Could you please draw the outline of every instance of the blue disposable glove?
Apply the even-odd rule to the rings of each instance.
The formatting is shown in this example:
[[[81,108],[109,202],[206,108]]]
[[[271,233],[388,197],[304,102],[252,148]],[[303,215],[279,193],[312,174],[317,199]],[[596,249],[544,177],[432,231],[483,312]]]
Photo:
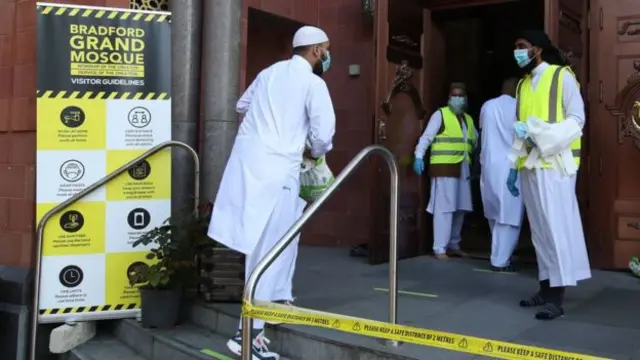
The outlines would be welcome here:
[[[520,122],[516,122],[514,125],[514,129],[515,133],[518,138],[522,139],[526,136],[527,132],[528,132],[527,127],[524,123]]]
[[[516,182],[518,177],[518,173],[516,169],[510,169],[510,170],[506,184],[508,189],[512,196],[516,197],[519,196],[519,191],[517,187],[516,186]]]
[[[416,158],[414,161],[413,167],[414,171],[417,175],[421,175],[424,171],[424,160],[421,158]]]

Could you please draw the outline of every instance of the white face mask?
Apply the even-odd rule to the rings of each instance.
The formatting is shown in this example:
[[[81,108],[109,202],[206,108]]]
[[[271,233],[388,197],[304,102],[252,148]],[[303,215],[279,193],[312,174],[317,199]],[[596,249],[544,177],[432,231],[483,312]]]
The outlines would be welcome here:
[[[460,111],[464,108],[466,104],[466,100],[465,97],[461,96],[451,96],[448,103],[452,110],[456,111]]]
[[[527,49],[518,49],[514,50],[514,57],[516,61],[518,66],[521,68],[523,68],[529,64],[532,60],[533,59],[529,57],[529,50]]]

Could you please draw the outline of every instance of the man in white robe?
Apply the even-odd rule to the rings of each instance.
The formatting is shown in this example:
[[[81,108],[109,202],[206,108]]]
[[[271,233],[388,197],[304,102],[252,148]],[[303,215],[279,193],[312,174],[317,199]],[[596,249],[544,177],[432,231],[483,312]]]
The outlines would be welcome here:
[[[315,27],[305,26],[297,31],[293,39],[294,54],[291,59],[279,62],[261,71],[239,100],[237,104],[237,112],[244,115],[216,197],[208,232],[208,236],[232,249],[247,255],[246,279],[255,266],[299,218],[306,203],[299,197],[300,186],[299,179],[306,141],[310,141],[311,149],[305,156],[312,158],[319,158],[331,150],[335,127],[335,114],[327,86],[321,76],[330,67],[329,40],[325,32]],[[297,251],[294,244],[268,268],[256,286],[255,299],[263,301],[291,300],[290,280],[292,276],[292,263]],[[252,356],[254,360],[278,360],[279,355],[267,349],[268,341],[263,333],[264,321],[254,320]],[[234,354],[241,355],[241,330],[226,344]]]
[[[481,170],[480,185],[484,214],[488,221],[492,236],[491,245],[491,266],[494,271],[514,271],[510,260],[517,244],[523,219],[524,209],[521,197],[513,197],[504,185],[504,180],[508,175],[511,165],[508,156],[513,140],[513,127],[516,121],[516,102],[515,95],[518,78],[508,78],[503,82],[501,95],[488,101],[482,106],[479,123],[481,134],[481,149],[480,158]]]
[[[469,164],[471,156],[470,149],[465,147],[457,158],[449,162],[434,164],[433,157],[435,152],[432,147],[429,171],[431,178],[431,185],[430,196],[427,211],[433,215],[433,251],[435,259],[444,260],[451,256],[465,256],[460,247],[461,234],[465,213],[473,211],[470,184],[470,168]],[[467,105],[466,88],[463,83],[453,83],[450,88],[448,105],[434,112],[418,142],[415,151],[414,171],[420,176],[424,171],[425,167],[423,158],[428,148],[435,142],[439,144],[450,143],[463,143],[475,147],[477,132],[469,115],[464,112]],[[442,135],[454,131],[458,134],[456,138],[450,137],[439,142]],[[450,124],[453,129],[447,129],[445,118],[450,116],[455,119]]]
[[[531,228],[532,239],[536,252],[540,284],[538,292],[531,298],[519,302],[522,307],[542,307],[536,314],[536,319],[551,320],[564,315],[563,303],[565,286],[576,286],[577,282],[591,277],[590,267],[576,194],[576,174],[565,175],[566,166],[558,163],[543,163],[543,159],[538,159],[531,168],[520,165],[525,157],[520,157],[510,173],[506,184],[513,196],[520,196],[515,182],[519,173],[521,177],[522,196]],[[517,64],[528,73],[518,86],[518,125],[523,125],[534,114],[547,106],[556,110],[548,110],[547,116],[540,115],[536,118],[545,122],[552,130],[565,123],[583,129],[585,122],[585,107],[577,81],[558,49],[553,46],[548,36],[543,31],[526,31],[516,40],[514,54]],[[563,153],[569,152],[571,166],[579,160],[579,142],[565,141]],[[516,136],[513,147],[525,138],[527,143],[527,156],[537,149],[536,141],[519,132],[520,126],[515,126]],[[561,144],[565,131],[555,134]],[[561,97],[561,108],[556,108],[557,97]],[[560,121],[551,119],[561,113]],[[546,99],[541,96],[546,93]]]

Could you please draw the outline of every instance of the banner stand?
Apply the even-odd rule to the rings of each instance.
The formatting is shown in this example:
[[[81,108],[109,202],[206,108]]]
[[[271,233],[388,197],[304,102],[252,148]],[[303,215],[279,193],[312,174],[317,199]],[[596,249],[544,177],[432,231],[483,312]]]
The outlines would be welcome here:
[[[36,221],[54,207],[156,145],[171,140],[171,38],[170,13],[84,6],[37,3],[37,130]],[[129,278],[131,268],[153,264],[145,258],[148,248],[133,248],[132,243],[149,230],[162,224],[171,214],[171,150],[167,149],[139,163],[128,171],[52,218],[45,227],[42,254],[39,323],[53,323],[137,317],[140,309],[139,285],[130,286]]]

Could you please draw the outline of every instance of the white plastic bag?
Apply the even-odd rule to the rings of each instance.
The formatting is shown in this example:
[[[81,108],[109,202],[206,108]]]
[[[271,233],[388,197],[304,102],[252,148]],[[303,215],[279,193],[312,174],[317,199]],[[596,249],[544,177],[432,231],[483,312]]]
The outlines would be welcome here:
[[[304,158],[301,165],[300,184],[300,197],[309,202],[313,202],[332,184],[335,179],[333,174],[326,163],[325,157],[324,156],[316,160]]]

